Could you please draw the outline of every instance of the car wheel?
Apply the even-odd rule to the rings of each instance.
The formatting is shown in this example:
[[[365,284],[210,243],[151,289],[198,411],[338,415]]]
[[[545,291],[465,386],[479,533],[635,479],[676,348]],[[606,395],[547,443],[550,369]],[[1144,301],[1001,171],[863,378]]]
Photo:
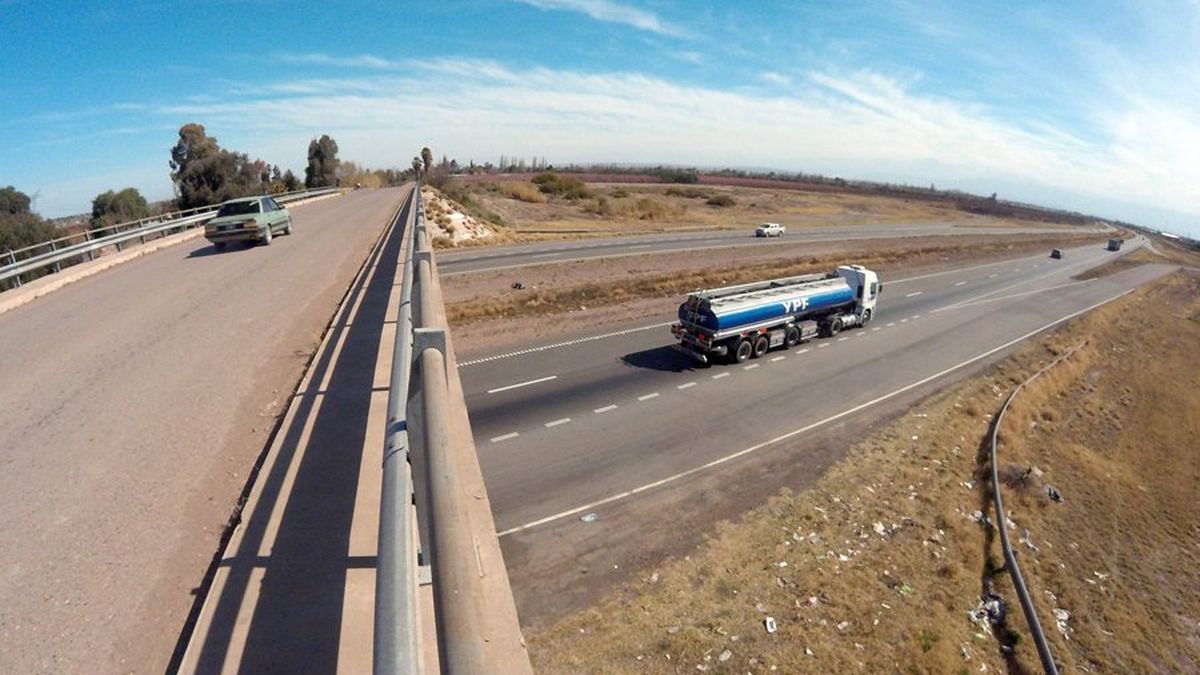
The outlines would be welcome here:
[[[760,357],[768,351],[769,347],[769,342],[767,336],[763,335],[759,335],[753,342],[753,352],[752,356],[756,358]]]
[[[270,245],[273,238],[273,234],[270,226],[268,225],[265,229],[265,233],[262,239],[262,243],[265,245]]]
[[[752,356],[753,348],[750,341],[742,338],[738,343],[732,353],[734,363],[742,363],[746,361]]]
[[[291,218],[289,216],[284,227],[283,232],[285,235],[289,235],[293,234],[293,226]]]

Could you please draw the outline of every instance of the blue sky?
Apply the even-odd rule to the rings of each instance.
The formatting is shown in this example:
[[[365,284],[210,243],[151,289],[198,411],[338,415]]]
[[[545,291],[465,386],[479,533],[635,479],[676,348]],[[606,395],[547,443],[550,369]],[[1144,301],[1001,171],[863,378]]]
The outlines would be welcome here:
[[[295,2],[260,0],[169,2],[32,2],[0,0],[0,80],[7,95],[0,116],[0,182],[38,196],[37,207],[47,217],[86,211],[96,193],[134,185],[151,199],[171,196],[167,162],[180,125],[199,121],[225,146],[300,171],[309,139],[327,132],[339,142],[341,157],[376,167],[405,167],[422,144],[460,160],[496,161],[500,155],[548,158],[551,162],[611,162],[766,167],[961,189],[1060,206],[1200,236],[1200,2],[935,3],[912,0],[858,3],[751,3],[606,0],[445,0],[438,2]]]

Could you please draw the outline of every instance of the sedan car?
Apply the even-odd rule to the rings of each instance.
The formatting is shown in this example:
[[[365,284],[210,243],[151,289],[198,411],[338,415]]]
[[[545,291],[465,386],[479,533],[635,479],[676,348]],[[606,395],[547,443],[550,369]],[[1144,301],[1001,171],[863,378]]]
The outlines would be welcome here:
[[[273,198],[264,196],[243,198],[228,201],[222,204],[214,218],[205,224],[205,237],[218,249],[223,249],[229,241],[239,241],[260,242],[269,245],[276,233],[291,234],[293,230],[292,222],[288,210],[276,202]]]
[[[785,227],[777,223],[764,223],[757,227],[755,233],[756,237],[776,237],[781,236],[785,233],[786,229]]]

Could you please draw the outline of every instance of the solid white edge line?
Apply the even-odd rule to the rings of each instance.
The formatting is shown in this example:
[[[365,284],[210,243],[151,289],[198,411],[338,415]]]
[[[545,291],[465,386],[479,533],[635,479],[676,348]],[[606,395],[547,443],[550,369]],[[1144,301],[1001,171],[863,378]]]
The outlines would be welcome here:
[[[1062,317],[969,359],[888,393],[805,426],[760,443],[684,471],[584,505],[498,532],[497,536],[501,537],[529,529],[605,505],[681,479],[722,464],[850,415],[907,392],[950,373],[961,369],[1057,325],[1131,293],[1137,289],[1131,289]]]
[[[497,393],[549,381],[557,379],[557,375],[552,375],[524,382],[488,390],[486,393],[491,394]]]
[[[544,427],[548,428],[552,428],[560,425],[568,423],[572,421],[572,419],[568,417],[564,418],[561,418],[544,424]]]
[[[613,410],[619,408],[615,403],[610,405],[599,408],[593,410],[593,413],[599,414]]]
[[[511,439],[519,436],[519,433],[515,432],[514,432],[491,438],[490,441],[492,443],[496,443]]]

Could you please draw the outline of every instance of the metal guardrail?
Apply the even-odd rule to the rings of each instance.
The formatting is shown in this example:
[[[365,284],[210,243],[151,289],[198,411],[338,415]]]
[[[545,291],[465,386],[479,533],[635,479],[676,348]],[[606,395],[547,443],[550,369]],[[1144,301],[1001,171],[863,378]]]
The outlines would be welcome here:
[[[1058,670],[1036,612],[1036,608],[1026,586],[1015,555],[1009,540],[1000,486],[997,458],[998,433],[1004,417],[1018,393],[1028,385],[1062,361],[1072,355],[1085,345],[1085,340],[1064,353],[1016,387],[1007,399],[993,423],[990,444],[991,477],[995,512],[1005,564],[1009,572],[1026,620],[1032,634],[1044,672],[1048,675],[1058,675]]]
[[[418,184],[411,197],[401,257],[401,292],[392,365],[384,455],[375,604],[374,673],[416,675],[434,669],[424,656],[435,652],[426,646],[436,636],[437,671],[451,674],[532,673],[476,454],[451,343],[430,237],[426,231]],[[433,626],[423,625],[421,578],[427,570],[432,589]]]
[[[172,230],[183,230],[201,225],[212,217],[220,204],[175,212],[114,225],[54,239],[19,249],[6,251],[0,258],[7,263],[0,266],[0,282],[12,279],[16,288],[22,284],[21,276],[48,267],[59,273],[64,266],[70,266],[84,256],[91,261],[97,252],[108,246],[116,246],[119,251],[122,244],[137,239],[144,243],[147,236],[161,233],[164,237]],[[322,188],[271,195],[281,204],[337,192],[340,188]],[[97,234],[107,231],[111,233],[104,235]]]

